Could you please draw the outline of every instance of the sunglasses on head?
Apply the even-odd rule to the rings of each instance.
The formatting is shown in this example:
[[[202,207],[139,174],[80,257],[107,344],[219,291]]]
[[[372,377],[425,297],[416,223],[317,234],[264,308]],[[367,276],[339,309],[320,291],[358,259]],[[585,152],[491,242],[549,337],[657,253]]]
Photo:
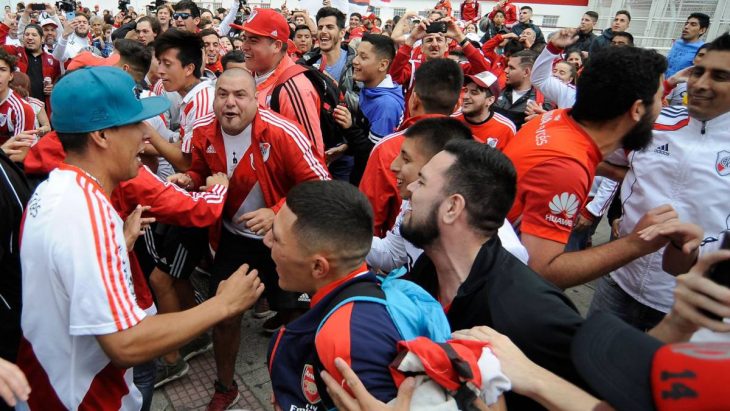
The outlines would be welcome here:
[[[176,21],[179,18],[185,20],[191,17],[192,17],[191,13],[175,13],[174,12],[173,17]]]

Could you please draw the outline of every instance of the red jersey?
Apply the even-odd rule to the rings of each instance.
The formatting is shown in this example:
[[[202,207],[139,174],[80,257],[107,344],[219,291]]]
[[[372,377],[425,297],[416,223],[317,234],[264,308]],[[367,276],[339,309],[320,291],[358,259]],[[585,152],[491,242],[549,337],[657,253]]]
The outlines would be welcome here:
[[[561,109],[548,112],[524,125],[510,143],[505,147],[504,152],[513,163],[517,172],[517,193],[514,204],[508,215],[508,220],[521,232],[561,243],[566,244],[573,227],[573,221],[584,204],[588,196],[598,163],[602,160],[602,154],[593,140],[569,115],[569,109]]]
[[[507,2],[502,9],[497,4],[493,9],[488,16],[490,20],[492,20],[496,12],[500,10],[504,11],[505,17],[505,25],[510,27],[517,22],[517,10],[516,6]]]
[[[462,21],[469,22],[477,22],[480,18],[479,6],[478,1],[475,0],[470,2],[465,0],[460,7],[460,17]]]
[[[390,166],[400,153],[400,148],[404,139],[403,134],[411,125],[420,120],[433,117],[444,117],[440,115],[431,114],[410,118],[403,122],[396,132],[381,139],[372,150],[359,185],[360,191],[364,193],[370,202],[374,212],[374,235],[382,238],[393,225],[399,213],[402,201],[397,184],[395,174],[390,170]]]
[[[504,116],[493,111],[486,120],[480,123],[473,123],[467,120],[461,112],[453,117],[461,121],[470,128],[475,139],[482,143],[487,144],[503,152],[505,146],[509,143],[516,133],[516,128],[513,122]]]
[[[445,17],[450,17],[452,14],[452,5],[450,0],[440,0],[436,5],[434,8],[436,10],[440,10],[445,13]]]
[[[297,184],[309,180],[326,180],[330,178],[320,154],[312,148],[311,142],[304,134],[299,126],[272,111],[260,107],[251,125],[251,142],[248,148],[243,154],[230,179],[229,193],[224,210],[224,217],[230,220],[237,212],[255,185],[259,184],[266,207],[279,211],[289,190]],[[195,186],[201,186],[207,176],[219,172],[228,173],[225,145],[219,122],[214,119],[211,123],[194,129],[192,145],[192,164],[187,173],[193,180]]]
[[[35,123],[35,116],[34,111],[31,105],[16,94],[12,90],[8,89],[8,95],[0,104],[0,144],[5,143],[9,138],[18,134],[26,130],[33,130]]]

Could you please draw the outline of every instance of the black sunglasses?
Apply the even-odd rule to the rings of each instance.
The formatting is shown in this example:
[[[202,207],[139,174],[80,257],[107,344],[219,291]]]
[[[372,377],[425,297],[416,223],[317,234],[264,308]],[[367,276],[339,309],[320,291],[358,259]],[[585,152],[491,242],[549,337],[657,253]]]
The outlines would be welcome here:
[[[192,17],[191,13],[175,13],[174,12],[173,17],[176,21],[179,18],[183,18],[181,19],[185,20],[189,18]]]

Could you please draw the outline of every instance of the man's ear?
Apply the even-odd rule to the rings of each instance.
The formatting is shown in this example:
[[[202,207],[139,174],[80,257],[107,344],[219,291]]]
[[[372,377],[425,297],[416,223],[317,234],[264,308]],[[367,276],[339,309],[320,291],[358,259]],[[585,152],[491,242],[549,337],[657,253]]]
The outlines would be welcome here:
[[[109,144],[103,130],[99,131],[90,132],[89,135],[90,144],[93,144],[101,148],[105,149],[109,147]]]
[[[329,273],[331,267],[329,261],[323,256],[319,254],[313,256],[313,260],[312,264],[311,273],[312,277],[316,280],[321,280],[326,277]]]
[[[636,100],[632,105],[629,111],[630,117],[633,122],[638,123],[646,111],[646,107],[642,101],[643,100]]]
[[[465,210],[466,203],[465,199],[462,195],[458,194],[453,194],[445,199],[441,206],[444,207],[443,213],[442,220],[445,224],[452,224],[459,219],[461,215]]]
[[[391,61],[387,59],[381,59],[379,63],[378,70],[381,72],[388,72]]]

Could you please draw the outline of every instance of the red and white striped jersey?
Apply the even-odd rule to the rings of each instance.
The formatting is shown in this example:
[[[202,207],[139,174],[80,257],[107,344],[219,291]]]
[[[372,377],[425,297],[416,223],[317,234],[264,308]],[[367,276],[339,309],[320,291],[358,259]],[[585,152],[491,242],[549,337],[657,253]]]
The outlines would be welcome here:
[[[30,104],[25,101],[12,90],[8,90],[8,94],[4,100],[0,104],[0,143],[3,143],[11,137],[16,135],[25,130],[34,130],[35,116],[34,111]]]
[[[183,153],[191,153],[192,145],[193,130],[200,126],[208,124],[211,122],[209,114],[213,114],[213,103],[215,90],[212,82],[208,80],[203,80],[187,93],[182,99],[180,117],[180,137],[182,141],[182,146],[181,148]],[[204,121],[196,121],[202,119],[205,117]]]
[[[137,304],[123,228],[123,222],[98,184],[82,170],[63,164],[49,174],[49,178],[38,187],[26,208],[21,236],[21,257],[24,307],[21,318],[23,334],[17,363],[27,376],[32,387],[28,405],[32,409],[54,410],[59,409],[140,409],[141,395],[132,381],[132,369],[122,369],[114,366],[97,341],[97,336],[119,332],[134,326],[145,317],[145,312]]]

